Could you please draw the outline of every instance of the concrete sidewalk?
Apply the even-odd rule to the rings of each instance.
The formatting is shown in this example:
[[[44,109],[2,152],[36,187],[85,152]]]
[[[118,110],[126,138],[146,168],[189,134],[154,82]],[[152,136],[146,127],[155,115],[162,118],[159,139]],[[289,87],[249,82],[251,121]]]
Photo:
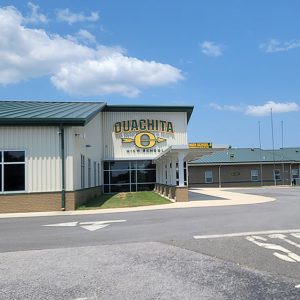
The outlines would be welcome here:
[[[39,217],[48,216],[64,216],[77,215],[100,214],[113,213],[130,212],[147,211],[154,210],[171,209],[190,208],[213,207],[222,206],[241,205],[245,205],[258,204],[273,201],[275,201],[275,198],[268,197],[262,196],[245,194],[236,192],[231,192],[224,190],[221,188],[193,188],[188,191],[195,193],[198,193],[202,195],[207,195],[209,199],[212,197],[222,198],[222,200],[201,200],[197,201],[193,200],[188,202],[178,202],[167,204],[122,208],[88,210],[66,211],[41,212],[23,213],[6,213],[0,214],[0,219],[9,218]]]

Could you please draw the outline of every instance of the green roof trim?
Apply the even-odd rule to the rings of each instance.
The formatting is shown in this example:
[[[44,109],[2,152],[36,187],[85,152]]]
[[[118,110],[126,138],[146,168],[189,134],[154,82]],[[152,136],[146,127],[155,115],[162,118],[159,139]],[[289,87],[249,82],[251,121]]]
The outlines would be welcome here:
[[[39,101],[0,101],[0,125],[51,125],[84,126],[101,111],[122,112],[126,111],[131,112],[187,112],[187,122],[189,120],[193,110],[193,106],[158,106],[136,105],[108,105],[104,102],[61,102]]]
[[[235,148],[227,149],[223,151],[214,152],[213,154],[203,156],[203,157],[190,161],[188,165],[227,165],[244,164],[251,163],[249,164],[258,163],[272,163],[291,162],[300,162],[300,147],[296,147],[294,148],[288,148],[278,149],[274,150],[274,158],[273,155],[273,150],[267,150],[256,148]]]
[[[103,111],[112,112],[186,112],[187,114],[187,122],[189,122],[192,113],[194,108],[194,106],[162,106],[142,105],[106,105],[106,106]]]
[[[60,124],[72,126],[84,126],[100,112],[104,109],[106,103],[102,102],[65,102],[31,101],[0,101],[0,125],[60,125]]]

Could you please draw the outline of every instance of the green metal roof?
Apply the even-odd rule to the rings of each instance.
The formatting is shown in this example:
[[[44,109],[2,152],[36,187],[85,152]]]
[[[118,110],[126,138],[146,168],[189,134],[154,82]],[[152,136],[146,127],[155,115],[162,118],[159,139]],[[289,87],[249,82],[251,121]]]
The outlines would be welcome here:
[[[133,105],[106,105],[104,111],[115,112],[186,112],[187,114],[187,122],[189,122],[189,120],[193,111],[194,107],[195,106],[163,106]]]
[[[279,162],[300,162],[300,147],[298,148],[290,148],[278,149],[274,150],[274,159],[273,156],[273,150],[265,150],[257,148],[235,148],[227,149],[223,151],[215,152],[211,155],[207,155],[189,162],[190,165],[202,165],[225,164],[230,164],[253,163],[261,163],[259,162],[268,163]]]
[[[0,101],[0,125],[56,125],[61,124],[73,126],[82,126],[89,122],[98,112],[102,111],[106,104],[102,102],[52,102],[30,101]]]

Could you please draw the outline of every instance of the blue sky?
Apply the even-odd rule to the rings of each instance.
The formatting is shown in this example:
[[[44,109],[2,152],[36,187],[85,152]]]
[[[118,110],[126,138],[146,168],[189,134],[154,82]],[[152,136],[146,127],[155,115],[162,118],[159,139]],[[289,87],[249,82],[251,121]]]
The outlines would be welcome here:
[[[300,2],[289,0],[246,1],[242,0],[136,1],[131,0],[83,1],[7,1],[3,0],[0,9],[0,89],[2,100],[103,101],[114,104],[195,105],[194,111],[189,126],[189,142],[212,142],[216,144],[229,144],[235,147],[259,147],[258,121],[261,125],[261,140],[263,148],[272,148],[270,110],[273,109],[275,147],[282,147],[281,124],[283,120],[284,136],[284,146],[300,146],[300,117],[299,61],[300,57]]]

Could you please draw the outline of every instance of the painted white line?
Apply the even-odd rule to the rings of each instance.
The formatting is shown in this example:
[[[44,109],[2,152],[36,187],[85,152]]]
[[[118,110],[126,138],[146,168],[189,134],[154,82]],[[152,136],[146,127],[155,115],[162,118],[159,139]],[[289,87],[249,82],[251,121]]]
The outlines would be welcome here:
[[[300,233],[291,233],[291,237],[292,236],[296,238],[300,239]]]
[[[110,225],[111,224],[104,224],[100,225],[94,224],[90,224],[92,225],[86,225],[80,226],[81,228],[91,231],[96,231],[96,230],[104,228]]]
[[[115,223],[126,222],[126,220],[109,220],[105,221],[95,221],[85,222],[81,222],[78,224],[82,225],[97,224],[97,225],[109,223]]]
[[[110,225],[112,224],[110,223],[115,223],[126,222],[126,220],[109,220],[105,221],[97,221],[79,222],[73,222],[61,223],[44,225],[41,226],[54,227],[72,227],[70,226],[76,227],[74,226],[80,227],[89,231],[96,231],[96,230],[104,228]]]
[[[195,240],[196,239],[209,239],[214,238],[233,237],[240,237],[252,235],[264,235],[280,233],[290,233],[299,232],[300,230],[300,229],[293,229],[289,230],[275,230],[263,231],[249,232],[231,233],[225,234],[207,235],[197,235],[193,236]]]
[[[300,284],[299,284],[294,287],[296,288],[300,288]]]
[[[66,223],[60,223],[54,224],[44,225],[42,226],[55,227],[73,227],[77,226],[78,222],[68,222]]]
[[[274,256],[282,260],[289,262],[300,262],[300,256],[285,248],[280,245],[265,242],[268,240],[266,238],[258,236],[247,236],[246,239],[247,240],[263,248],[271,250],[275,250],[283,253],[273,252]]]
[[[290,240],[286,238],[286,235],[282,234],[273,234],[268,236],[271,238],[279,239],[284,241],[285,241],[285,242],[290,244],[298,248],[300,248],[300,245],[296,243],[295,242]]]

